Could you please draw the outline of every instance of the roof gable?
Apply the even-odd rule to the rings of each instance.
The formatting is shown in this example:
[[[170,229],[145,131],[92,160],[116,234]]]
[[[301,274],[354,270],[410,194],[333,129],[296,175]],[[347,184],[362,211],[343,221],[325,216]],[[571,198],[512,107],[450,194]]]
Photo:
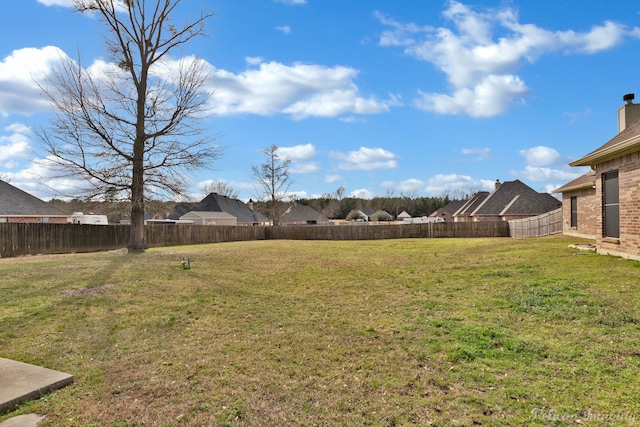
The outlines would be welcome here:
[[[266,222],[269,220],[261,214],[250,209],[248,205],[239,200],[230,198],[226,196],[215,193],[211,193],[200,202],[200,206],[198,210],[204,211],[225,212],[237,218],[237,223],[261,223]]]
[[[15,216],[70,216],[70,214],[60,209],[5,182],[0,179],[0,215]]]
[[[467,201],[468,200],[452,200],[446,205],[441,209],[443,209],[451,214],[453,214],[461,208]]]
[[[546,193],[539,193],[519,180],[503,182],[496,190],[487,197],[484,201],[472,214],[475,215],[536,215],[553,210],[561,206],[561,202],[550,195]]]
[[[286,221],[315,221],[319,223],[330,221],[326,217],[308,205],[304,205],[296,203],[287,209],[287,211],[282,215],[281,220]]]
[[[479,191],[468,200],[462,204],[462,206],[456,211],[455,211],[454,215],[469,215],[473,213],[475,209],[477,209],[484,201],[489,195],[489,192],[485,191]]]
[[[500,215],[537,215],[554,210],[561,207],[561,202],[551,195],[547,193],[536,193],[534,194],[518,195],[510,205],[506,206]]]

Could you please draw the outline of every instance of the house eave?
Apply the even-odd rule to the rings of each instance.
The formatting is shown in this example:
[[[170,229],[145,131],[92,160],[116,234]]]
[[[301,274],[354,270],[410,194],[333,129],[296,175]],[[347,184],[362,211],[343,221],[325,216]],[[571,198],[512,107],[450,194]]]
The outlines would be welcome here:
[[[554,193],[563,193],[581,190],[595,188],[595,183],[593,182],[591,183],[587,183],[579,184],[572,186],[564,186],[557,189],[552,192]]]
[[[573,167],[578,166],[591,166],[615,159],[634,152],[640,151],[640,135],[634,137],[613,146],[600,150],[596,151],[573,162],[568,164]]]

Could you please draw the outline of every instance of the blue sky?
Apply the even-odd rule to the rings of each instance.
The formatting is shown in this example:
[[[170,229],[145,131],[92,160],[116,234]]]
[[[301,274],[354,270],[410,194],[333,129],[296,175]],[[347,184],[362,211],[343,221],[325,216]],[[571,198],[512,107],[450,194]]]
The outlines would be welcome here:
[[[640,3],[620,0],[459,1],[405,0],[194,0],[185,2],[176,18],[179,23],[198,13],[203,6],[215,12],[206,29],[209,36],[189,43],[175,55],[197,55],[206,61],[212,76],[208,88],[214,92],[208,123],[212,134],[220,135],[217,143],[225,148],[222,157],[208,168],[201,170],[188,181],[193,197],[200,200],[202,183],[223,181],[240,192],[240,199],[256,198],[259,193],[251,175],[251,166],[263,163],[262,149],[275,143],[292,162],[292,192],[300,198],[315,197],[344,187],[344,194],[365,198],[390,195],[437,196],[493,189],[493,182],[519,179],[538,191],[549,191],[584,173],[585,169],[569,168],[568,163],[602,145],[617,134],[617,112],[625,93],[640,92]],[[18,187],[46,200],[57,195],[48,187],[66,190],[72,183],[47,179],[48,188],[36,177],[50,177],[43,152],[29,128],[46,125],[51,116],[35,82],[45,78],[63,55],[81,59],[88,67],[104,59],[103,28],[93,17],[71,12],[71,0],[22,0],[5,2],[0,19],[0,175]]]

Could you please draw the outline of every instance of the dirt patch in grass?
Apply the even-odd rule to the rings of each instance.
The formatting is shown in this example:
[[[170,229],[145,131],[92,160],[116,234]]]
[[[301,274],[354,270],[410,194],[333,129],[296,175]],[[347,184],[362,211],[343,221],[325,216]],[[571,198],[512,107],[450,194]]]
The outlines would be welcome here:
[[[73,297],[90,296],[104,293],[114,289],[119,285],[111,283],[107,284],[84,288],[75,289],[71,289],[65,290],[60,292],[60,295]]]

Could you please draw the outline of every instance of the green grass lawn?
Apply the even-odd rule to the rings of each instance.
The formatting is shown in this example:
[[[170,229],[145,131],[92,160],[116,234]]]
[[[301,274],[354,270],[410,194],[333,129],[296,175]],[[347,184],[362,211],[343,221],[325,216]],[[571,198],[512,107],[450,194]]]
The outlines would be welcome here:
[[[268,426],[533,425],[640,425],[640,263],[569,249],[581,240],[559,237],[536,239],[419,239],[347,242],[311,241],[259,241],[154,249],[135,255],[117,252],[0,259],[0,356],[71,373],[77,379],[72,385],[25,404],[0,418],[31,412],[46,414],[45,425],[61,426],[205,426]],[[191,270],[179,268],[183,258],[191,260]]]

